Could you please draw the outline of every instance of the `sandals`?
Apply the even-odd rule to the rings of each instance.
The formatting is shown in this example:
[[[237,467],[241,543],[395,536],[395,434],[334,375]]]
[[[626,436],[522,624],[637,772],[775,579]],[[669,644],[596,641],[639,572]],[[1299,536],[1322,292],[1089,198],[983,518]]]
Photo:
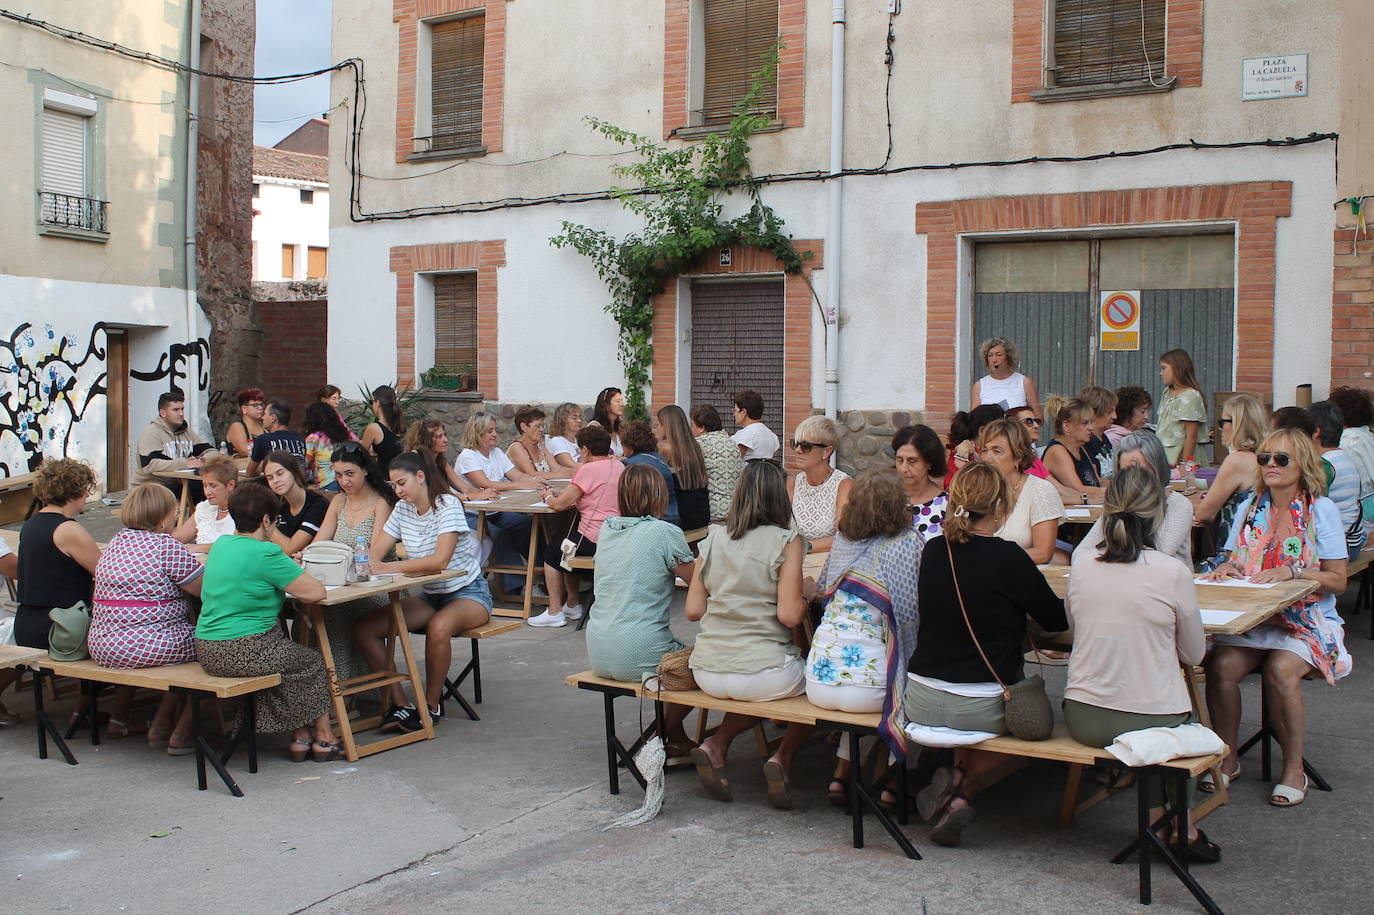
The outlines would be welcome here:
[[[152,749],[162,749],[166,747],[172,734],[172,729],[168,729],[159,727],[154,724],[150,724],[147,733],[147,740],[148,746]]]
[[[944,805],[945,795],[953,779],[953,769],[949,767],[941,767],[935,771],[929,784],[919,791],[916,798],[917,810],[922,820],[929,821],[934,818]]]
[[[719,801],[732,802],[732,795],[729,784],[722,775],[721,767],[717,767],[703,749],[699,746],[691,750],[689,755],[696,768],[704,789],[709,796]]]
[[[333,761],[346,758],[346,751],[341,743],[328,743],[316,740],[310,750],[313,761],[320,763]]]
[[[1199,778],[1197,790],[1204,793],[1214,793],[1218,790],[1212,771],[1209,770]],[[1239,761],[1234,771],[1228,774],[1223,771],[1219,771],[1222,788],[1228,788],[1230,783],[1241,775],[1241,767]]]
[[[299,739],[293,738],[288,745],[288,754],[292,762],[298,763],[303,762],[311,751],[312,745],[312,741],[308,739]]]
[[[6,728],[16,726],[23,720],[19,714],[9,712],[8,708],[2,703],[0,703],[0,728]]]
[[[828,798],[831,805],[840,808],[847,808],[850,804],[849,790],[850,786],[850,780],[836,777],[831,780],[828,787]]]
[[[959,789],[952,789],[942,815],[930,834],[931,842],[946,847],[958,847],[961,843],[963,830],[972,822],[975,812],[967,797]],[[957,798],[965,801],[964,806],[950,808],[949,803]]]
[[[779,763],[769,758],[763,765],[763,771],[767,785],[767,799],[770,805],[776,809],[785,810],[791,810],[793,806],[787,773]]]
[[[119,740],[147,732],[148,726],[144,723],[136,722],[126,723],[110,717],[106,723],[106,738],[112,740]]]
[[[194,736],[181,736],[171,732],[165,742],[167,755],[175,757],[195,754],[196,750],[196,744]]]
[[[1196,837],[1187,844],[1187,852],[1189,860],[1198,863],[1218,863],[1221,859],[1221,850],[1217,844],[1210,841],[1203,830],[1198,828]]]
[[[1303,803],[1310,785],[1308,777],[1304,772],[1303,779],[1303,785],[1301,789],[1295,788],[1282,783],[1276,783],[1271,790],[1269,801],[1271,805],[1278,807],[1293,807]]]
[[[955,847],[961,844],[963,830],[971,823],[975,812],[967,796],[962,789],[963,779],[956,785],[954,781],[954,769],[943,767],[936,771],[930,783],[917,794],[917,809],[922,818],[928,821],[939,816],[930,834],[933,843],[946,847]],[[963,807],[951,807],[952,802],[957,799],[964,801]]]

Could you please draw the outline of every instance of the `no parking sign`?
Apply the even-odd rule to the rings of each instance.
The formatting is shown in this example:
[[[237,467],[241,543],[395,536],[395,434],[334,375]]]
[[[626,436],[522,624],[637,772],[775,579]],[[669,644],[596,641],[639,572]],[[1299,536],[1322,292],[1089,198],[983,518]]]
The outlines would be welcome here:
[[[1100,349],[1104,351],[1138,351],[1140,347],[1140,291],[1101,291],[1100,296]]]

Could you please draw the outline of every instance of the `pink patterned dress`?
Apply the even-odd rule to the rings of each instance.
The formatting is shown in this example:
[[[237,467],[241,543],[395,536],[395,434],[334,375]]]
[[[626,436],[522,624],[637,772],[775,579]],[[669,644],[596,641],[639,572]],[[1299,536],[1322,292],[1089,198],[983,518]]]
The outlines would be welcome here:
[[[125,528],[117,533],[102,555],[96,569],[92,617],[88,637],[89,656],[99,665],[111,668],[143,668],[195,661],[194,628],[181,586],[202,575],[203,565],[180,543],[169,534]]]

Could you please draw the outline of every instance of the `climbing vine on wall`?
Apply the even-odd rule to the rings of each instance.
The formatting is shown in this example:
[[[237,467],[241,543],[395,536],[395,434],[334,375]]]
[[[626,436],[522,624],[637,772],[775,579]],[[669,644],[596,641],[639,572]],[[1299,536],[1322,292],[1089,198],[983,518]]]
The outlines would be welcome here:
[[[643,136],[595,118],[586,119],[594,131],[639,153],[639,161],[613,167],[615,175],[633,182],[632,186],[612,188],[612,193],[625,209],[643,219],[644,228],[619,240],[604,230],[564,221],[561,233],[549,240],[556,247],[569,247],[591,259],[612,296],[605,308],[619,326],[619,353],[627,378],[627,418],[646,418],[645,392],[653,359],[652,341],[653,299],[668,281],[693,268],[707,250],[738,245],[760,248],[774,255],[787,273],[798,273],[812,252],[796,252],[780,218],[763,202],[749,162],[750,137],[768,124],[769,117],[754,110],[766,84],[774,79],[780,45],[775,47],[754,77],[750,91],[737,104],[731,124],[721,132],[709,134],[701,142],[670,148],[652,142]],[[751,208],[734,219],[722,218],[725,204],[734,193],[746,195]]]

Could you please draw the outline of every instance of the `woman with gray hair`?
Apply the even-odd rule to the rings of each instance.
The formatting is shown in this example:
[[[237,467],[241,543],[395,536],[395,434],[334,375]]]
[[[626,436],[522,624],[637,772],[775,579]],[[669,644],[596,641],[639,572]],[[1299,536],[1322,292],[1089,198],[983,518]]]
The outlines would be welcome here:
[[[807,540],[807,552],[829,550],[853,485],[852,479],[846,472],[830,467],[830,459],[838,442],[839,430],[835,422],[827,416],[816,415],[805,418],[797,427],[791,445],[800,471],[788,479],[787,487],[792,506],[795,529]]]
[[[1011,340],[1001,337],[992,337],[982,343],[978,351],[989,373],[974,383],[971,393],[970,404],[975,407],[981,405],[1000,405],[1006,412],[1021,406],[1029,406],[1037,419],[1044,419],[1036,385],[1033,380],[1019,372],[1019,348]]]
[[[1143,461],[1123,465],[1106,490],[1104,515],[1094,529],[1105,531],[1099,548],[1075,551],[1065,606],[1075,634],[1063,704],[1064,719],[1072,738],[1091,747],[1107,747],[1122,733],[1153,727],[1175,727],[1193,719],[1192,705],[1178,664],[1195,665],[1202,661],[1206,645],[1191,567],[1155,548],[1157,532],[1166,512],[1166,491],[1154,469]],[[1220,859],[1220,849],[1190,823],[1187,852],[1191,861],[1212,862]],[[1152,807],[1163,806],[1156,789]]]
[[[1177,559],[1190,569],[1193,565],[1191,550],[1191,535],[1194,518],[1192,502],[1181,494],[1166,490],[1170,480],[1170,469],[1163,445],[1154,433],[1142,429],[1128,434],[1122,438],[1113,453],[1114,476],[1127,467],[1141,467],[1155,477],[1164,489],[1164,513],[1153,535],[1153,548]],[[1083,553],[1094,554],[1104,541],[1104,523],[1107,517],[1105,511],[1074,551],[1074,562]]]

